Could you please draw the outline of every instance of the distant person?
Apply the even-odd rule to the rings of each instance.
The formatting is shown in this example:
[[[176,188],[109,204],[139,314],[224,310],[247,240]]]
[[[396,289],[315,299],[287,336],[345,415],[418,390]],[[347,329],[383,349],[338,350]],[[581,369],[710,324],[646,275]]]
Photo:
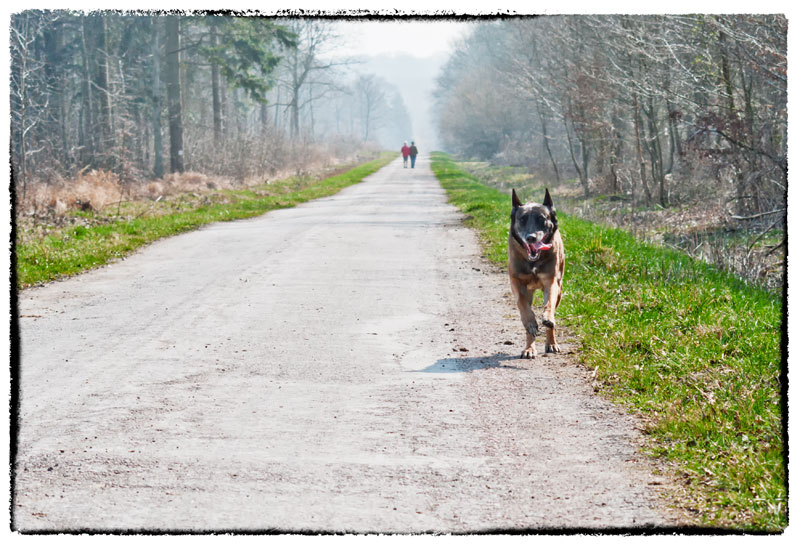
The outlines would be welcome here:
[[[416,156],[417,158],[418,152],[417,148],[415,145],[414,141],[412,141],[410,146],[409,153],[411,161],[411,168],[413,169],[415,166]]]
[[[403,158],[403,164],[404,168],[407,168],[408,159],[410,154],[410,149],[407,141],[405,141],[403,147],[402,146],[401,151]],[[413,164],[412,162],[412,166],[413,168]]]

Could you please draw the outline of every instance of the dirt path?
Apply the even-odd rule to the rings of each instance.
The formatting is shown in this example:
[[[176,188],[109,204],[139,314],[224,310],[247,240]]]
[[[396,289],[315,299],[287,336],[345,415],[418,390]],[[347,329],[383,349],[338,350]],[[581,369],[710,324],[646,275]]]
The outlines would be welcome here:
[[[524,334],[509,300],[507,279],[482,263],[474,234],[464,228],[422,157],[413,171],[394,162],[365,181],[334,196],[250,220],[219,224],[156,243],[126,260],[76,278],[21,293],[21,392],[19,449],[13,510],[17,529],[260,529],[375,532],[469,532],[494,529],[627,527],[671,524],[656,506],[657,490],[636,453],[632,419],[593,395],[585,375],[565,354],[518,361]]]

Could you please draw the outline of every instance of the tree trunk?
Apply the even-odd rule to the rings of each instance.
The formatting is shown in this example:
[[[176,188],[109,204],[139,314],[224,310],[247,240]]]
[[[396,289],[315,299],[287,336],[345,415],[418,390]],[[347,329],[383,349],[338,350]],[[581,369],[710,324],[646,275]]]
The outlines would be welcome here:
[[[619,177],[618,165],[623,162],[624,136],[623,137],[624,126],[620,110],[615,106],[612,120],[613,134],[613,141],[611,144],[611,154],[609,162],[611,174],[611,189],[612,193],[617,193],[622,190]]]
[[[214,62],[211,67],[212,98],[214,141],[215,145],[219,145],[222,140],[223,121],[221,108],[220,89],[220,77],[219,66]],[[211,26],[210,31],[212,47],[218,44],[217,30],[215,26]]]
[[[22,182],[22,194],[19,203],[24,203],[26,199],[27,181],[27,157],[26,134],[28,121],[27,110],[27,61],[28,55],[27,44],[23,42],[27,36],[28,17],[26,15],[25,23],[20,31],[23,36],[20,46],[16,51],[19,55],[18,59],[14,59],[18,65],[18,86],[16,93],[18,101],[19,115],[19,136],[16,143],[18,156],[16,176],[16,183]]]
[[[642,151],[641,121],[639,111],[638,93],[633,93],[633,113],[635,130],[637,158],[639,163],[639,170],[641,183],[645,194],[645,199],[648,206],[651,202],[652,198],[646,179],[646,165]]]
[[[666,173],[673,173],[675,158],[678,148],[678,144],[676,140],[676,123],[673,104],[668,99],[667,104],[667,117],[668,125],[669,147],[668,163],[665,169]]]
[[[560,185],[560,174],[550,146],[546,120],[541,108],[541,104],[537,104],[537,108],[541,122],[543,138],[543,143],[555,173],[556,181],[556,185]]]
[[[310,135],[312,142],[314,139],[314,133],[315,125],[313,105],[313,84],[310,82],[308,86],[308,104],[309,108],[310,130]]]
[[[582,163],[583,165],[581,181],[584,191],[584,196],[588,197],[590,192],[588,172],[590,157],[590,151],[587,139],[584,137],[579,137],[579,140],[581,148]]]
[[[228,97],[227,93],[228,87],[221,79],[220,81],[219,92],[220,104],[221,128],[222,141],[229,135],[229,126],[230,113]]]
[[[726,37],[723,31],[719,31],[718,35],[721,57],[721,68],[723,83],[725,88],[726,94],[728,114],[732,116],[735,115],[735,107],[733,87],[730,71],[726,43]]]
[[[162,106],[161,99],[160,42],[160,36],[158,20],[157,16],[151,16],[152,44],[152,122],[154,157],[153,173],[156,178],[161,178],[164,174],[161,117],[161,110]]]
[[[675,119],[675,107],[669,97],[675,96],[670,87],[671,83],[670,78],[666,78],[666,93],[667,97],[665,101],[666,105],[667,121],[667,129],[669,140],[669,149],[668,162],[665,171],[668,174],[672,173],[674,166],[675,156],[677,148],[674,128],[676,124]]]
[[[656,111],[652,95],[649,95],[647,103],[647,108],[645,108],[645,114],[647,118],[649,135],[648,142],[648,149],[651,159],[651,169],[653,181],[658,183],[659,191],[659,202],[662,207],[667,207],[668,203],[666,195],[665,182],[665,177],[663,165],[663,159],[656,116]]]
[[[580,167],[575,154],[574,143],[567,118],[564,116],[564,122],[570,156],[574,167],[578,173],[579,179],[584,191],[584,196],[589,196],[588,179],[585,170]],[[586,166],[586,158],[584,155],[582,163]]]
[[[260,110],[259,117],[261,128],[261,133],[266,134],[268,130],[269,124],[268,122],[269,120],[268,104],[265,102],[260,104]]]
[[[365,95],[365,102],[366,100],[364,115],[364,123],[363,142],[367,142],[369,137],[369,132],[371,112],[371,107],[369,97]]]
[[[167,40],[166,44],[167,52],[167,77],[168,107],[170,142],[170,172],[184,172],[184,164],[183,133],[181,95],[180,64],[180,18],[176,16],[168,16],[166,22]]]
[[[241,91],[238,87],[234,89],[233,107],[234,111],[233,116],[235,121],[236,133],[237,138],[241,138],[244,132],[242,114],[242,104]]]
[[[294,61],[292,65],[292,97],[290,103],[290,110],[291,114],[290,125],[290,135],[292,139],[296,139],[299,134],[299,99],[300,85],[298,69],[298,54],[295,48],[293,52]]]
[[[79,144],[81,151],[81,161],[82,165],[94,165],[95,159],[95,142],[93,112],[93,97],[91,79],[89,44],[89,38],[91,34],[91,28],[87,17],[83,15],[82,20],[80,39],[82,67],[81,83],[82,107],[82,121],[79,133]]]
[[[101,165],[111,167],[111,158],[107,156],[109,149],[113,146],[112,137],[113,133],[112,126],[112,113],[111,95],[109,81],[106,18],[100,14],[87,17],[91,27],[89,49],[91,76],[92,81],[91,85],[95,93],[94,98],[96,126],[92,129],[97,133],[95,154]]]
[[[274,127],[278,128],[280,127],[279,122],[279,109],[281,88],[279,85],[277,88],[275,104],[274,119]]]
[[[725,115],[731,128],[729,129],[736,140],[748,142],[747,135],[742,134],[742,130],[738,126],[739,117],[735,105],[733,81],[731,75],[725,33],[720,29],[718,36],[722,82],[725,89],[726,99],[726,110]],[[736,207],[738,215],[747,215],[759,209],[757,192],[753,192],[749,186],[750,179],[744,169],[738,168],[738,159],[735,155],[733,161],[736,166],[736,192],[737,196]],[[750,192],[751,199],[746,198]]]
[[[64,49],[64,38],[63,25],[56,21],[51,32],[44,33],[45,55],[47,60],[44,64],[48,85],[51,90],[54,116],[54,127],[50,127],[51,131],[58,135],[60,148],[58,155],[65,168],[69,167],[69,149],[66,130],[67,120],[67,111],[65,97]]]

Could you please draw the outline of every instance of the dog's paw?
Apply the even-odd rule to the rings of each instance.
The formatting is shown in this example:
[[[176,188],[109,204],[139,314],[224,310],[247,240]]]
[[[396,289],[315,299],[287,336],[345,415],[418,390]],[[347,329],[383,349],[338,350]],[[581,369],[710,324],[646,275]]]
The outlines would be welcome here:
[[[546,327],[550,329],[553,329],[555,326],[553,322],[549,320],[545,319],[542,319],[542,324]]]
[[[527,348],[522,352],[521,357],[523,359],[532,359],[536,356],[536,352],[535,348],[532,344],[531,346]]]
[[[558,353],[562,351],[557,343],[555,344],[545,344],[545,353]]]

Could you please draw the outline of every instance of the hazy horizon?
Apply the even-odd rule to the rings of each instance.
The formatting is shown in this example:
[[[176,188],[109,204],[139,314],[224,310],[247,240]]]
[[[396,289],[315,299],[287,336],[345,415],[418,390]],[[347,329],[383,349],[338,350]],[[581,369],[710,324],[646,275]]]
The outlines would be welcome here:
[[[411,118],[413,132],[407,140],[415,140],[422,154],[440,148],[440,142],[430,108],[433,100],[431,95],[440,69],[452,53],[455,44],[475,24],[432,18],[431,20],[391,21],[339,21],[335,29],[343,34],[335,52],[336,56],[357,58],[362,61],[352,67],[354,73],[374,74],[384,79],[397,88],[401,95]],[[395,147],[399,148],[402,142],[397,142]]]

